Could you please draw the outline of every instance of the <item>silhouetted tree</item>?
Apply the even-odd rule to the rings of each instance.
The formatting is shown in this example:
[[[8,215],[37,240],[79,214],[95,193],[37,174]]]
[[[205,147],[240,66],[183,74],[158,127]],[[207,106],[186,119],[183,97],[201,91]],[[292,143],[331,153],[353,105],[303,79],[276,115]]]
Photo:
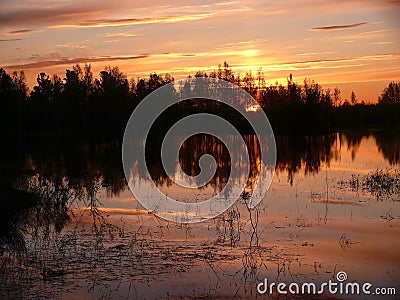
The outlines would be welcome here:
[[[357,104],[357,99],[356,95],[354,91],[352,91],[351,96],[351,104],[353,105]]]
[[[321,94],[321,89],[318,83],[315,83],[314,80],[306,79],[304,81],[304,102],[306,106],[310,108],[319,104],[320,104]]]
[[[108,67],[105,70],[100,72],[100,78],[95,80],[96,90],[96,97],[92,106],[97,109],[94,113],[96,125],[104,123],[112,130],[121,129],[125,124],[130,114],[129,103],[130,98],[129,93],[129,85],[126,76],[116,67],[112,68]]]
[[[381,95],[378,100],[379,104],[400,104],[400,82],[390,82],[388,86],[384,89]]]
[[[28,129],[32,131],[38,128],[43,131],[47,132],[53,130],[53,114],[57,96],[58,96],[56,91],[54,88],[54,83],[50,77],[50,76],[43,72],[41,72],[37,78],[37,85],[35,86],[30,94],[28,101],[28,109],[30,112]]]
[[[234,75],[234,74],[228,63],[225,60],[223,66],[224,68],[222,72],[222,79],[229,82],[233,83],[235,78]]]
[[[6,73],[5,69],[0,68],[0,97],[1,125],[1,130],[4,131],[12,132],[16,131],[21,132],[21,125],[22,111],[24,107],[25,102],[28,89],[26,83],[26,79],[25,75],[23,71],[19,72],[13,72],[12,76]]]
[[[256,96],[257,90],[257,88],[255,84],[255,78],[251,71],[247,72],[246,71],[245,77],[244,75],[243,82],[244,86],[243,87],[250,95],[255,96]]]
[[[341,98],[341,92],[339,88],[335,87],[334,92],[334,97],[333,95],[334,102],[334,106],[336,107],[340,106]]]
[[[64,134],[66,132],[96,134],[102,135],[107,133],[121,135],[127,120],[138,103],[156,89],[174,81],[173,77],[166,73],[164,77],[153,72],[146,78],[129,79],[116,67],[108,67],[101,71],[99,77],[95,80],[89,64],[82,67],[76,65],[66,71],[64,80],[57,75],[50,76],[43,72],[39,73],[36,84],[27,98],[26,77],[23,72],[15,72],[10,76],[5,70],[0,68],[0,101],[2,130],[11,133],[20,132],[45,134],[50,133]],[[329,89],[324,90],[319,84],[310,79],[304,79],[304,85],[298,84],[293,80],[293,73],[288,76],[287,86],[277,84],[266,86],[263,71],[259,69],[255,77],[250,70],[243,76],[239,73],[235,73],[226,61],[208,74],[203,71],[198,71],[190,83],[179,88],[180,92],[195,89],[208,93],[216,93],[221,92],[216,85],[200,83],[196,78],[219,78],[233,83],[249,92],[258,102],[267,115],[275,130],[291,132],[306,131],[329,131],[333,129],[343,129],[370,125],[388,127],[399,123],[400,107],[400,83],[390,82],[379,98],[379,105],[357,103],[355,93],[352,92],[350,102],[346,100],[341,105],[340,90],[336,87],[333,92]],[[216,110],[221,107],[217,101],[208,106],[199,100],[195,100],[179,104],[177,114],[190,113],[206,109]],[[171,96],[178,91],[171,85],[168,92]],[[154,100],[156,106],[158,101],[164,101],[168,96]]]

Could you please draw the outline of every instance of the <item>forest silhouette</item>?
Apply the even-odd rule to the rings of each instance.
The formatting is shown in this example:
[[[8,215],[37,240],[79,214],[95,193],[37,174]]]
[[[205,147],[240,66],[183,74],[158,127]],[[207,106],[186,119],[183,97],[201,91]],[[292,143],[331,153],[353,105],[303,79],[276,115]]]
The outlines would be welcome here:
[[[119,196],[127,187],[121,163],[121,138],[129,117],[137,105],[151,92],[164,85],[174,81],[173,76],[152,74],[147,78],[129,79],[116,67],[104,69],[96,79],[89,65],[81,66],[77,65],[66,71],[65,78],[39,73],[36,85],[29,92],[24,72],[8,73],[0,67],[0,89],[1,135],[6,146],[2,148],[0,171],[0,192],[6,197],[15,201],[3,201],[0,226],[0,243],[21,245],[21,235],[14,230],[13,221],[16,215],[35,209],[41,219],[61,229],[68,220],[67,206],[70,189],[78,192],[87,191],[88,198],[93,199],[99,186],[104,187],[108,196]],[[399,136],[394,130],[387,134],[343,131],[339,133],[334,132],[344,129],[387,129],[400,128],[400,83],[392,82],[384,89],[376,104],[367,104],[358,101],[354,92],[349,101],[341,99],[340,90],[323,89],[320,84],[308,79],[298,85],[289,74],[286,86],[280,85],[266,86],[264,76],[261,71],[255,74],[248,72],[243,76],[232,71],[226,62],[208,74],[199,71],[192,78],[202,77],[223,79],[243,88],[255,98],[267,115],[276,134],[277,156],[276,173],[287,173],[287,181],[293,186],[295,175],[302,171],[306,174],[315,174],[338,157],[337,144],[347,144],[354,158],[362,139],[370,136],[374,138],[379,151],[391,165],[399,164]],[[159,145],[159,139],[173,123],[187,115],[205,111],[219,111],[219,115],[231,121],[244,136],[249,149],[257,149],[252,135],[236,116],[215,101],[205,102],[200,99],[189,99],[165,112],[160,119],[155,122],[153,144]],[[188,174],[198,173],[198,155],[214,147],[217,139],[210,137],[196,137],[182,144],[179,163]],[[229,175],[228,154],[221,148],[215,155],[219,168],[209,184],[214,189],[221,189]],[[32,188],[39,187],[46,192],[50,184],[60,196],[55,198],[34,197],[14,184],[32,177],[39,178]],[[149,152],[148,166],[152,171],[152,179],[159,187],[171,184],[155,155],[160,152]],[[138,164],[138,178],[145,178],[146,166]],[[250,176],[258,170],[252,168]],[[179,89],[171,92],[178,93]]]
[[[4,136],[23,136],[36,137],[57,136],[62,137],[78,135],[88,137],[106,136],[121,137],[129,117],[137,105],[150,93],[163,85],[174,82],[174,78],[167,73],[164,77],[153,72],[148,78],[129,78],[116,67],[106,67],[96,79],[89,64],[82,67],[78,65],[66,70],[65,78],[55,75],[50,76],[42,71],[37,77],[37,83],[29,93],[24,71],[9,73],[0,67],[0,82],[1,130]],[[325,133],[349,129],[400,128],[400,82],[391,82],[384,89],[376,104],[368,104],[358,100],[353,91],[349,100],[342,98],[340,89],[323,89],[321,85],[310,79],[305,79],[302,85],[293,80],[292,73],[288,76],[287,85],[266,85],[264,75],[261,69],[256,73],[248,72],[243,75],[233,72],[228,63],[226,62],[208,74],[201,71],[188,78],[206,77],[226,80],[244,89],[256,99],[268,117],[275,132],[292,134],[309,133]],[[184,115],[197,112],[201,99],[194,99],[191,103],[179,106],[172,114]],[[214,106],[207,110],[220,109]]]

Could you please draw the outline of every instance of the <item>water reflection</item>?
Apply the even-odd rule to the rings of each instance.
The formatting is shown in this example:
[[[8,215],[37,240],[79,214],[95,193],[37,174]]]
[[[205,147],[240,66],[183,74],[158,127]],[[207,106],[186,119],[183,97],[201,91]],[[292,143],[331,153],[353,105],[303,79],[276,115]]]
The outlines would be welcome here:
[[[28,145],[23,155],[25,163],[17,168],[21,170],[29,170],[20,173],[6,169],[1,174],[9,174],[2,181],[1,188],[3,195],[19,198],[24,205],[9,209],[10,214],[2,218],[1,230],[2,240],[21,247],[20,234],[15,230],[21,226],[10,225],[17,219],[11,216],[18,215],[25,220],[24,226],[35,228],[43,227],[46,232],[51,224],[59,231],[69,219],[68,211],[73,199],[79,199],[84,205],[92,207],[97,206],[95,195],[99,188],[105,189],[108,197],[118,196],[128,188],[122,169],[120,152],[121,146],[120,141],[97,143],[90,142],[67,144]],[[292,185],[296,174],[301,172],[306,175],[318,173],[323,165],[328,167],[331,161],[340,159],[340,149],[345,146],[354,161],[362,140],[372,137],[381,155],[391,166],[400,163],[400,136],[393,132],[343,133],[313,136],[276,136],[277,155],[276,173],[286,173],[288,182]],[[225,146],[214,137],[205,135],[197,135],[184,142],[180,151],[179,162],[183,170],[190,175],[196,175],[199,171],[199,157],[207,152],[216,158],[217,168],[215,175],[207,185],[215,191],[220,191],[224,186],[230,174],[230,155]],[[244,140],[250,151],[251,168],[247,187],[251,188],[259,172],[257,161],[260,154],[259,144],[253,135],[245,135]],[[171,180],[166,174],[157,155],[151,152],[147,163],[152,175],[152,179],[160,186],[171,186]],[[140,179],[146,170],[144,165],[136,168],[136,176]],[[235,174],[238,181],[247,174],[244,168],[242,174]],[[7,156],[2,158],[7,162]],[[231,155],[238,155],[239,151]]]
[[[94,181],[101,181],[107,192],[108,196],[117,196],[127,188],[121,165],[121,141],[116,141],[97,143],[79,143],[67,145],[52,144],[41,147],[27,147],[25,154],[25,168],[31,169],[50,181],[55,182],[61,178],[67,178],[70,182],[84,186],[89,186]],[[335,133],[326,135],[306,136],[276,136],[277,152],[277,159],[276,172],[288,172],[288,181],[292,183],[296,174],[300,172],[306,174],[315,174],[319,172],[323,164],[329,166],[331,161],[340,159],[340,148],[346,146],[354,161],[362,140],[373,136],[377,147],[383,158],[393,165],[400,163],[400,135],[394,133],[376,132],[363,133]],[[217,172],[208,184],[217,189],[221,189],[229,176],[230,166],[230,156],[226,148],[215,137],[198,135],[187,140],[182,145],[179,158],[179,162],[183,170],[189,175],[196,175],[199,171],[199,157],[206,152],[213,155],[217,163]],[[169,185],[171,181],[164,171],[157,155],[151,154],[147,160],[148,167],[152,175],[152,179],[159,185]],[[260,155],[259,146],[254,136],[247,135],[243,137],[250,152],[251,169],[250,174],[250,181],[258,174],[258,167],[256,162]],[[145,166],[138,165],[135,170],[137,178],[144,178]],[[245,174],[238,174],[235,176],[240,177]]]
[[[119,197],[127,190],[121,163],[121,143],[116,141],[98,143],[90,142],[67,144],[28,145],[18,160],[13,156],[11,162],[1,164],[1,194],[16,199],[15,203],[22,203],[2,214],[0,232],[0,280],[5,288],[39,279],[50,280],[59,277],[87,279],[101,274],[107,283],[112,280],[107,272],[116,272],[133,280],[147,282],[151,276],[176,274],[187,271],[196,259],[205,262],[217,272],[228,261],[240,261],[239,271],[243,276],[244,288],[251,292],[251,287],[259,278],[260,272],[265,272],[266,264],[271,271],[277,263],[278,277],[288,266],[289,261],[294,269],[299,256],[282,254],[282,248],[266,244],[272,235],[270,230],[313,230],[309,211],[299,212],[293,224],[275,226],[273,222],[266,225],[266,206],[249,211],[238,209],[240,202],[213,222],[206,225],[204,243],[199,244],[195,233],[196,227],[163,223],[155,218],[146,219],[151,225],[144,226],[146,215],[141,212],[134,215],[138,223],[130,221],[131,228],[122,217],[114,223],[108,222],[106,210],[101,210],[102,203],[98,196],[100,190],[105,192],[107,197]],[[389,132],[371,132],[367,133],[337,133],[320,136],[276,136],[278,154],[276,172],[287,177],[287,185],[295,185],[297,177],[312,177],[341,159],[341,155],[349,153],[352,160],[367,153],[363,147],[363,141],[373,142],[381,157],[367,157],[373,163],[383,159],[396,169],[399,162],[400,136]],[[207,185],[213,189],[222,189],[229,173],[229,153],[216,139],[208,136],[196,136],[182,145],[179,162],[185,172],[192,175],[198,172],[198,158],[205,152],[215,156],[218,168],[216,174]],[[148,161],[154,181],[164,188],[169,186],[170,179],[166,176],[156,159]],[[254,136],[245,136],[246,145],[253,148],[251,159],[255,161],[259,153]],[[321,241],[317,239],[301,241],[301,246],[313,255],[312,248]],[[169,234],[178,239],[190,241],[184,247],[164,237]],[[257,164],[253,164],[249,177],[254,179],[258,173]],[[396,212],[388,209],[385,220],[396,218]],[[136,176],[140,179],[145,166],[138,166]],[[282,190],[276,201],[281,201],[287,192]],[[293,241],[293,236],[284,235],[279,239]],[[359,212],[364,206],[354,206],[354,212]],[[318,202],[314,201],[312,211],[318,209]],[[327,228],[340,238],[335,228]],[[357,234],[346,229],[350,238]],[[107,268],[109,260],[113,262],[114,267]],[[228,276],[225,285],[236,276]],[[332,199],[326,200],[322,197],[326,206]],[[381,233],[374,238],[381,238],[385,235]],[[355,246],[364,247],[365,243],[359,243]],[[294,203],[296,199],[288,197],[289,201]],[[7,162],[7,157],[3,156],[2,161]],[[283,222],[292,222],[286,218]],[[298,206],[293,211],[301,210]],[[15,259],[19,255],[21,260]]]
[[[179,168],[189,176],[197,176],[200,172],[200,157],[206,154],[211,155],[215,160],[216,168],[214,176],[203,187],[211,186],[216,193],[222,190],[230,176],[233,176],[235,180],[239,181],[248,175],[247,188],[251,189],[253,188],[260,173],[261,153],[260,145],[255,135],[231,136],[228,138],[229,142],[238,147],[232,147],[234,152],[230,153],[224,143],[216,137],[206,134],[197,134],[182,142],[181,137],[176,137],[177,144],[181,144],[179,155],[179,162],[180,166],[176,166],[177,177]],[[161,139],[156,139],[152,141],[152,147],[147,149],[146,158],[146,163],[152,179],[159,186],[169,186],[173,183],[173,178],[169,178],[163,167],[160,154],[161,150]],[[132,163],[135,167],[132,176],[142,178],[147,170],[136,161]],[[235,167],[236,172],[232,172],[232,161],[236,161],[243,164]],[[245,148],[249,149],[248,153],[249,169],[245,163],[246,159],[243,156],[248,154]],[[201,176],[196,183],[201,187]],[[273,163],[263,160],[264,165]],[[239,139],[243,139],[244,145],[240,143]],[[232,160],[233,156],[237,158]],[[249,174],[246,174],[248,169]]]
[[[391,132],[387,133],[374,135],[378,149],[382,154],[385,159],[388,160],[391,165],[395,165],[400,163],[400,136],[394,132]]]
[[[277,139],[278,154],[277,165],[277,172],[288,172],[288,180],[292,185],[295,174],[302,170],[303,170],[305,174],[311,174],[319,172],[322,163],[330,164],[331,159],[338,159],[338,152],[336,147],[334,147],[338,141],[338,137],[337,134],[328,134],[330,135],[318,136],[278,136]]]

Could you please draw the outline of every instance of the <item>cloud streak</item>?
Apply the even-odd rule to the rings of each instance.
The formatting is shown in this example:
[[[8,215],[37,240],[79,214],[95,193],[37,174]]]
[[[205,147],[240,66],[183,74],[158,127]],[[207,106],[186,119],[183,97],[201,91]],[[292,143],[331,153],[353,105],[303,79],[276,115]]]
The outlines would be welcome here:
[[[19,41],[23,39],[19,38],[13,38],[11,39],[0,39],[0,42],[6,42]]]
[[[352,67],[358,67],[365,66],[365,62],[370,61],[380,61],[397,59],[400,55],[400,53],[386,53],[382,54],[369,55],[361,56],[344,58],[322,59],[309,60],[293,61],[276,63],[269,65],[265,65],[266,69],[270,69],[271,71],[290,70],[304,70],[327,69],[338,69]]]
[[[310,31],[324,31],[339,30],[343,30],[355,28],[368,24],[370,23],[368,22],[362,22],[360,23],[351,24],[343,25],[335,25],[329,26],[315,27],[310,29]]]
[[[106,36],[107,38],[116,37],[136,37],[143,36],[143,34],[139,34],[126,32],[122,32],[118,33],[107,33]]]
[[[7,11],[5,10],[0,13],[0,25],[8,26],[17,25],[23,25],[30,24],[28,25],[39,24],[46,24],[59,23],[64,21],[67,22],[72,19],[87,17],[91,15],[95,15],[103,12],[103,11],[90,8],[79,8],[60,6],[61,7],[43,8],[33,8],[28,11],[26,9],[22,9]]]
[[[89,46],[83,45],[79,45],[63,44],[58,44],[57,47],[71,49],[83,49],[88,47]]]
[[[228,55],[237,56],[255,56],[259,53],[249,53],[250,50],[256,50],[254,49],[249,50],[226,52],[218,52],[190,53],[171,53],[169,52],[157,54],[145,54],[125,56],[111,56],[87,57],[51,59],[21,64],[9,65],[4,67],[12,69],[31,69],[55,66],[64,65],[68,65],[84,63],[106,62],[117,61],[123,61],[150,58],[152,62],[164,63],[168,62],[172,59],[181,58],[206,57],[216,57],[220,56],[225,57]],[[261,64],[267,69],[271,71],[290,70],[325,69],[334,69],[350,67],[363,66],[362,62],[374,60],[390,60],[395,59],[400,56],[400,53],[385,53],[381,54],[369,55],[355,57],[327,59],[303,60],[295,61],[279,62],[272,64]],[[240,69],[243,67],[249,68],[250,66],[238,65],[233,69]],[[191,71],[191,68],[186,68],[186,71]]]
[[[184,15],[170,16],[151,17],[141,18],[133,18],[113,19],[109,19],[89,20],[82,22],[70,24],[60,24],[49,26],[49,28],[85,28],[108,27],[126,26],[133,25],[149,24],[164,23],[173,23],[187,21],[192,21],[199,20],[211,17],[215,13],[205,13],[201,14]]]
[[[22,34],[32,32],[35,30],[27,29],[20,29],[22,30],[17,30],[11,31],[8,33],[12,35],[13,34]]]
[[[63,65],[68,65],[85,63],[102,62],[107,61],[107,62],[111,61],[115,61],[141,59],[150,56],[146,54],[140,54],[142,55],[130,56],[117,56],[95,57],[90,57],[68,58],[63,58],[54,60],[44,60],[30,63],[11,65],[5,66],[5,68],[16,69],[31,69]]]

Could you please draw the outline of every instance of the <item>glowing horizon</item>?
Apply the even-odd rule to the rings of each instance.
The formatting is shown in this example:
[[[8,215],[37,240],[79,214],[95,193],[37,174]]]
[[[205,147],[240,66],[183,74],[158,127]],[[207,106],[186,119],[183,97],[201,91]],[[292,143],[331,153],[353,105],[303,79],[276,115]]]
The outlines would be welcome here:
[[[339,87],[342,91],[342,99],[349,99],[352,89],[360,101],[375,102],[389,81],[400,81],[400,42],[397,37],[400,31],[400,3],[393,1],[346,1],[338,0],[315,3],[311,1],[283,1],[276,3],[252,0],[242,4],[237,1],[156,1],[150,5],[137,1],[126,2],[117,0],[110,3],[104,0],[89,3],[73,0],[50,3],[39,0],[25,0],[18,2],[8,0],[0,2],[0,66],[10,72],[23,69],[27,75],[29,87],[33,88],[38,73],[57,74],[64,78],[65,70],[76,64],[90,63],[95,77],[106,66],[118,66],[129,78],[144,77],[153,72],[160,74],[169,73],[178,80],[198,71],[210,72],[226,60],[235,72],[243,74],[250,70],[254,73],[261,68],[265,75],[267,84],[279,83],[285,85],[287,76],[292,72],[295,82],[302,83],[305,78],[311,78],[326,88]]]

